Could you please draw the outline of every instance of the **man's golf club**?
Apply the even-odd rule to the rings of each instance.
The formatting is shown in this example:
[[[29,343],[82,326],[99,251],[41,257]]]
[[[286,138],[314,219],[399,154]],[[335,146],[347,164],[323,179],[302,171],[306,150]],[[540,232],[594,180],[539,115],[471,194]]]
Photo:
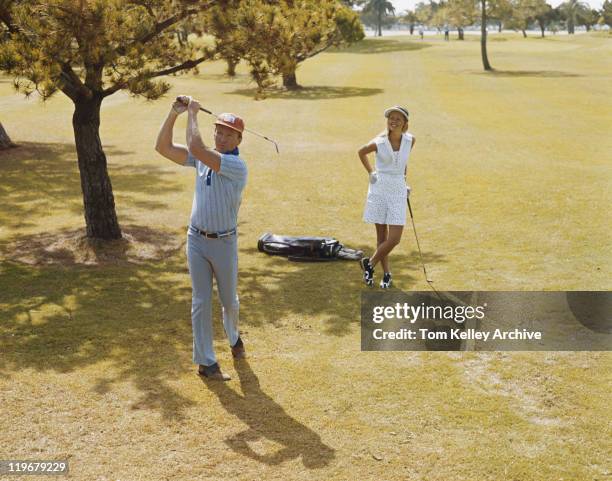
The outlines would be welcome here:
[[[410,191],[408,191],[407,202],[412,224],[415,237],[422,267],[425,277],[426,281],[442,302],[442,298],[438,292],[433,285],[433,281],[429,277],[427,273],[422,254],[419,241],[416,230],[414,219],[409,197]]]
[[[277,154],[280,154],[279,149],[277,142],[264,135],[258,133],[249,129],[245,128],[244,129],[244,130],[250,133],[266,140],[274,144]],[[201,106],[199,110],[200,110],[215,117],[216,118],[218,118],[218,115],[209,110],[206,109],[202,107]],[[175,99],[185,105],[187,104],[179,97]]]

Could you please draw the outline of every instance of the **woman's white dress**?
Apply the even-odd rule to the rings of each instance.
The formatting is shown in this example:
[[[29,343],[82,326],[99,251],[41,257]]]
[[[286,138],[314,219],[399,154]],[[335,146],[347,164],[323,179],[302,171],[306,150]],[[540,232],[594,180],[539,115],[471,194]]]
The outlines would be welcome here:
[[[375,183],[370,183],[363,217],[364,221],[368,223],[395,225],[405,225],[407,209],[407,188],[404,176],[412,145],[412,135],[408,133],[403,134],[399,151],[394,152],[386,133],[373,139],[377,147],[376,164],[377,179]]]

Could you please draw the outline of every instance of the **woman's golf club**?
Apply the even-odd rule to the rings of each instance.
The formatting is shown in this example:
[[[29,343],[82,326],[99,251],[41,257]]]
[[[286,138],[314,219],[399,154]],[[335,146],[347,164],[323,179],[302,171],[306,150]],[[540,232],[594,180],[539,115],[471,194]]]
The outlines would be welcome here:
[[[414,219],[409,197],[410,190],[408,190],[407,202],[412,224],[415,237],[419,254],[420,260],[425,277],[426,281],[435,293],[441,301],[443,299],[433,285],[433,280],[430,279],[427,273],[426,268],[424,263],[419,241],[416,230]]]
[[[250,133],[266,140],[274,144],[277,154],[280,154],[279,149],[277,142],[264,135],[258,133],[249,129],[245,128],[244,129],[244,130]],[[200,110],[215,117],[216,118],[218,118],[218,115],[209,110],[206,109],[200,106]],[[182,97],[177,97],[176,100],[186,105],[186,103],[180,98]]]

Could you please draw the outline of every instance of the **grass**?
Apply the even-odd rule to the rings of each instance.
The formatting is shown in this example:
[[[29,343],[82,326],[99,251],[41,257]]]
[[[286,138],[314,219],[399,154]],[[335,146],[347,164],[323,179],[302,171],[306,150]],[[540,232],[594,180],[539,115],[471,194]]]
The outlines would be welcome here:
[[[0,402],[0,459],[70,459],[72,479],[241,479],[514,480],[518,481],[607,479],[611,472],[608,394],[612,378],[609,353],[360,353],[359,348],[359,273],[355,263],[295,264],[259,254],[254,246],[262,232],[333,235],[351,247],[372,249],[373,229],[360,221],[368,183],[355,151],[383,128],[382,109],[396,103],[407,105],[417,143],[409,168],[417,227],[430,272],[439,290],[610,290],[610,173],[611,39],[593,35],[522,39],[519,34],[488,46],[495,73],[482,73],[477,41],[412,40],[406,37],[368,39],[346,51],[333,51],[308,60],[297,72],[304,89],[295,93],[274,90],[264,101],[256,101],[244,67],[234,80],[224,77],[222,63],[205,64],[199,75],[172,78],[169,98],[152,104],[117,93],[103,105],[101,135],[107,153],[119,218],[131,242],[116,245],[110,258],[104,246],[85,246],[78,236],[84,227],[68,100],[60,95],[45,104],[13,94],[9,78],[0,78],[0,108],[4,127],[20,148],[0,154]],[[241,324],[250,362],[233,366],[217,315],[215,328],[218,359],[235,379],[224,385],[205,385],[193,373],[191,362],[190,286],[183,249],[192,196],[193,173],[159,157],[151,147],[172,95],[190,93],[213,111],[238,111],[248,126],[279,141],[281,156],[260,139],[247,135],[241,147],[251,171],[240,214],[240,268]],[[426,290],[409,230],[391,260],[398,288]],[[210,117],[202,117],[201,125],[210,140]],[[182,139],[183,118],[175,138]]]

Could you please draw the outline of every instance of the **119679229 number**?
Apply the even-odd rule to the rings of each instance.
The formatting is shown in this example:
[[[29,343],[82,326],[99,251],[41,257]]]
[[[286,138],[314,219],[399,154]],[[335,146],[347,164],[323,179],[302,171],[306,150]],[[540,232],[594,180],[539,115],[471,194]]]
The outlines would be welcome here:
[[[64,474],[68,472],[68,461],[44,461],[6,460],[4,461],[0,461],[0,474],[14,474],[18,475],[33,474],[45,474],[49,475],[58,474]]]

